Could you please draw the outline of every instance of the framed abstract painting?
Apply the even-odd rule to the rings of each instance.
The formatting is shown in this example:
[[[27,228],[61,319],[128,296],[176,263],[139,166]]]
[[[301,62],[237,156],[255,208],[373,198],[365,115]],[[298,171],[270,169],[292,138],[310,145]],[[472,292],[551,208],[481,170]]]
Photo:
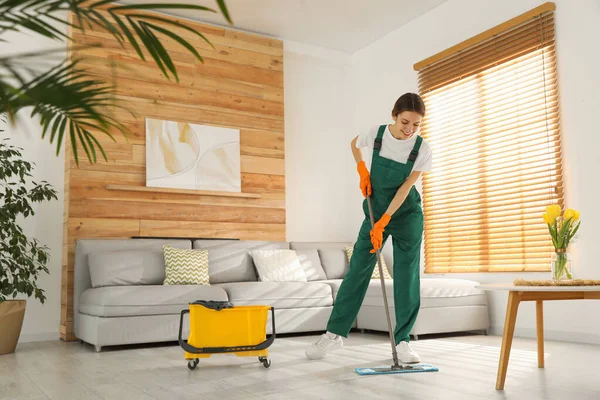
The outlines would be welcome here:
[[[153,187],[216,191],[241,192],[240,151],[240,133],[238,129],[225,128],[174,121],[146,118],[146,186]]]

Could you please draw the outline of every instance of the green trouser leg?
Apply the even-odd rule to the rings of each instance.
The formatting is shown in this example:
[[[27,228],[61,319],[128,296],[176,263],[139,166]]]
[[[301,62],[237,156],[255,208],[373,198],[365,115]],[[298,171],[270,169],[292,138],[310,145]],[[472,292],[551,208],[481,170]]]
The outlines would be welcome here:
[[[409,342],[409,334],[417,318],[420,306],[420,260],[422,237],[423,217],[422,213],[411,213],[403,216],[390,231],[393,242],[394,295],[394,303],[396,322],[394,333],[396,343],[403,341]]]
[[[422,237],[423,215],[419,213],[411,213],[395,221],[394,226],[384,232],[384,244],[390,234],[392,235],[394,265],[394,304],[396,323],[394,334],[396,344],[402,341],[409,341],[409,333],[415,323],[420,307],[420,256]],[[369,219],[365,219],[361,227],[358,239],[355,244],[349,270],[340,287],[327,328],[330,332],[346,337],[355,321],[369,285],[376,262],[376,255],[370,252],[372,246],[369,234],[371,227]]]
[[[345,337],[347,337],[355,321],[367,291],[373,272],[376,262],[376,257],[375,253],[370,253],[373,247],[370,237],[371,224],[369,218],[365,218],[359,232],[358,238],[354,246],[353,253],[348,271],[344,278],[337,295],[332,313],[327,326],[327,331]],[[384,232],[384,243],[388,235]]]

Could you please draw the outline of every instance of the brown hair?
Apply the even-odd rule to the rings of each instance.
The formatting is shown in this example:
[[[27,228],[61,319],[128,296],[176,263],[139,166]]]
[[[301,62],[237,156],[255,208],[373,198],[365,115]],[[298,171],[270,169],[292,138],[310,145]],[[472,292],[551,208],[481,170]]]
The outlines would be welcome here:
[[[414,93],[406,93],[397,99],[397,100],[392,111],[392,115],[395,116],[405,111],[413,111],[418,113],[424,117],[426,110],[424,103],[422,99],[418,94]]]

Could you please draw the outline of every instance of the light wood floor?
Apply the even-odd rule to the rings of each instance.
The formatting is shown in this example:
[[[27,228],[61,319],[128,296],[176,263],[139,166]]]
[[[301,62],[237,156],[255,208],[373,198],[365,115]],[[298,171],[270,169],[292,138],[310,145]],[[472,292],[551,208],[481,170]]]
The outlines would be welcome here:
[[[180,347],[174,344],[106,349],[97,354],[91,346],[75,342],[68,343],[57,341],[19,344],[16,354],[0,356],[0,399],[59,400],[78,399],[168,399],[270,399],[275,400],[352,399],[442,399],[446,400],[505,399],[578,399],[600,399],[600,346],[546,341],[546,369],[537,369],[536,344],[535,340],[515,338],[504,391],[494,390],[501,339],[497,336],[470,335],[425,337],[411,343],[424,362],[437,366],[440,372],[379,376],[360,376],[354,373],[354,367],[390,365],[391,354],[387,335],[374,333],[361,334],[352,332],[343,349],[320,361],[308,361],[303,352],[319,335],[279,337],[270,349],[272,365],[267,371],[255,358],[238,358],[233,355],[218,355],[202,361],[195,371],[189,371]]]

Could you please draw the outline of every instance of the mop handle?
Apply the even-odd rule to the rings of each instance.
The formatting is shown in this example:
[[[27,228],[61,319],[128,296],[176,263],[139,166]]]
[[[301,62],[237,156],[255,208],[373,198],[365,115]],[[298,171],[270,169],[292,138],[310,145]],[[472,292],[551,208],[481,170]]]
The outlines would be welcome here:
[[[387,319],[388,329],[392,351],[394,366],[398,366],[399,365],[396,347],[391,322],[390,314],[388,304],[383,271],[382,266],[381,258],[381,254],[379,249],[376,250],[377,263],[379,271],[381,285],[385,310]],[[372,208],[370,195],[367,195],[367,200],[370,219],[371,224],[371,228],[374,229],[374,220]]]

